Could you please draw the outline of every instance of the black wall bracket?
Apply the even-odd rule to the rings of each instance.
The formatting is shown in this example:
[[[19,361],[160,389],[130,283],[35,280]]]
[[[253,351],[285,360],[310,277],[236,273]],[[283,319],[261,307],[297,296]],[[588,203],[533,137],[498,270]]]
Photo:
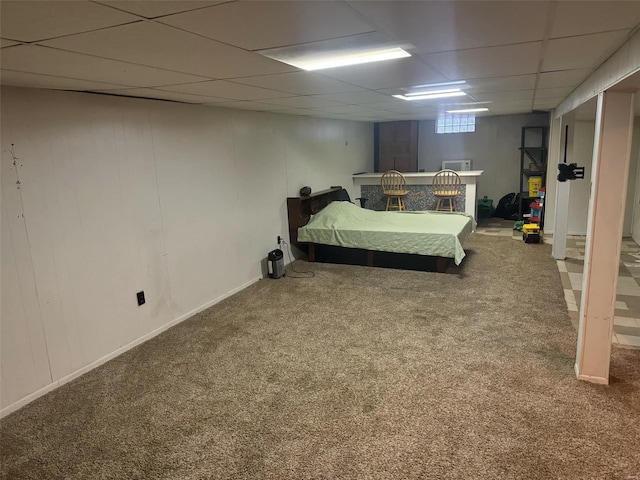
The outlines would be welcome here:
[[[569,164],[561,163],[558,166],[559,173],[557,177],[558,181],[563,182],[568,181],[566,180],[584,179],[584,175],[585,167],[579,167],[574,163]]]

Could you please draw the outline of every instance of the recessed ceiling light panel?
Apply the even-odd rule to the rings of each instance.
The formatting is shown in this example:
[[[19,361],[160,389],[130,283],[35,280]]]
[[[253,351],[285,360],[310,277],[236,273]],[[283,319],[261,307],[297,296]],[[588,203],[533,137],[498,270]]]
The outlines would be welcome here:
[[[264,56],[296,67],[305,70],[310,71],[340,67],[410,57],[410,53],[405,50],[410,45],[400,45],[383,39],[377,32],[369,33],[311,43],[275,48],[255,52]]]
[[[462,90],[466,85],[466,81],[453,81],[451,82],[441,83],[422,85],[399,89],[399,91],[403,92],[391,96],[407,101],[426,100],[441,98],[465,96],[467,94]]]
[[[446,113],[475,113],[484,112],[490,110],[487,108],[471,108],[469,109],[468,109],[447,110]]]
[[[396,98],[408,101],[424,100],[428,100],[432,99],[453,97],[464,96],[467,94],[461,91],[449,91],[443,92],[441,91],[432,93],[428,92],[408,94],[402,95],[393,95],[394,98]]]

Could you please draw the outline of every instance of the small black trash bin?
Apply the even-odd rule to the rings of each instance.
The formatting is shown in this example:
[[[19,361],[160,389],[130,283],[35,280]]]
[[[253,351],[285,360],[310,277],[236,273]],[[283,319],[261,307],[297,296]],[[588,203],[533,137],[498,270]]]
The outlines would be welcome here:
[[[269,252],[267,261],[268,267],[268,274],[270,278],[278,279],[284,276],[285,272],[283,256],[283,253],[281,249],[276,249]]]

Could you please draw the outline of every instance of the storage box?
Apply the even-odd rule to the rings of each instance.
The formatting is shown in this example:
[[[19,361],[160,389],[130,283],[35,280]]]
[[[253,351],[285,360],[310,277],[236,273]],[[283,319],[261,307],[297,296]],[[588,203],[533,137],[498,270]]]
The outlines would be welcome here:
[[[538,195],[538,191],[542,184],[542,177],[531,177],[528,180],[529,197],[534,197]]]

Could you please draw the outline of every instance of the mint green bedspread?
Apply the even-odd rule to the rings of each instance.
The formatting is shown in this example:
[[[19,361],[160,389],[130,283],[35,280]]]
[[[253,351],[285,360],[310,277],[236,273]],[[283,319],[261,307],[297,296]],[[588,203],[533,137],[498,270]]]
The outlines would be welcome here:
[[[465,256],[463,245],[467,238],[475,228],[475,221],[470,215],[463,213],[435,212],[431,211],[409,212],[383,212],[364,209],[348,202],[333,202],[313,216],[308,224],[298,230],[298,241],[379,251],[436,256],[453,258],[457,266]]]

